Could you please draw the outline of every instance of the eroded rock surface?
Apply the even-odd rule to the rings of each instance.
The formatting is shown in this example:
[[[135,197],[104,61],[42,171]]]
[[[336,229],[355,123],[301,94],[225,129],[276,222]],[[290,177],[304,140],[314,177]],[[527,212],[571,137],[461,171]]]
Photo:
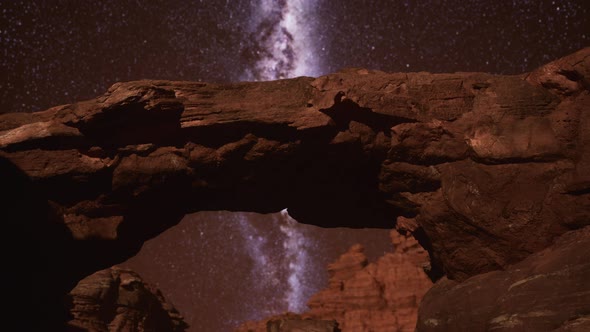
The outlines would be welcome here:
[[[67,325],[72,331],[119,332],[180,332],[185,331],[187,326],[184,322],[182,317],[173,306],[163,296],[160,291],[144,282],[141,277],[131,270],[116,267],[99,271],[81,280],[69,294],[72,304],[71,311],[73,318]]]
[[[336,262],[327,267],[331,275],[328,288],[313,296],[308,303],[310,310],[305,314],[317,319],[333,319],[337,321],[342,331],[356,331],[360,332],[379,331],[415,331],[417,311],[422,297],[432,285],[423,268],[428,265],[428,253],[412,238],[408,238],[392,230],[391,234],[394,246],[394,252],[385,254],[374,263],[367,264],[367,259],[362,253],[362,247],[354,246]]]
[[[590,226],[579,230],[566,233],[551,246],[502,271],[494,271],[472,277],[460,283],[443,278],[426,294],[420,308],[417,331],[587,331],[590,326],[590,261],[587,256],[590,249]]]
[[[103,95],[92,100],[56,107],[40,113],[0,115],[0,156],[4,173],[22,172],[7,188],[9,195],[26,187],[25,202],[7,204],[7,211],[29,215],[27,221],[8,220],[6,234],[19,234],[25,227],[60,230],[59,256],[60,273],[72,277],[63,284],[72,284],[82,275],[113,265],[136,253],[142,242],[179,221],[186,213],[202,210],[231,210],[273,212],[286,208],[297,221],[325,226],[393,227],[399,217],[416,225],[413,233],[431,254],[433,276],[459,281],[490,271],[504,269],[549,246],[561,234],[590,224],[590,78],[590,47],[527,74],[512,76],[466,73],[443,74],[413,73],[390,74],[376,71],[353,69],[321,77],[222,85],[190,82],[142,81],[115,84]],[[28,213],[32,205],[39,208],[41,218]],[[60,232],[65,225],[71,235]],[[40,248],[37,257],[46,255]]]
[[[394,247],[393,252],[386,254],[373,263],[369,263],[361,245],[354,245],[336,261],[327,267],[330,275],[328,288],[312,296],[308,303],[309,310],[299,316],[312,322],[336,321],[341,332],[385,332],[389,331],[410,332],[415,330],[418,307],[423,295],[433,284],[423,269],[428,266],[428,253],[411,237],[392,231],[391,236]],[[266,332],[275,317],[263,321],[245,323],[236,332]]]

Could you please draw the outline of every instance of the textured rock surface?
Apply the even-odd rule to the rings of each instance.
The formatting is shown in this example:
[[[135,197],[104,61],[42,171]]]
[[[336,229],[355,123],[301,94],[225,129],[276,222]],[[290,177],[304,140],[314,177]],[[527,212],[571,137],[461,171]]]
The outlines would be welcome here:
[[[502,271],[493,271],[470,278],[461,283],[443,278],[424,297],[420,310],[417,331],[588,331],[590,326],[590,261],[587,256],[590,249],[590,226],[580,230],[569,232],[562,236],[551,246]]]
[[[373,263],[369,264],[367,258],[363,253],[363,247],[357,244],[335,262],[327,266],[330,276],[328,288],[312,296],[308,304],[310,309],[300,316],[313,321],[336,321],[340,330],[344,332],[359,332],[414,331],[419,303],[422,297],[433,284],[424,271],[424,267],[428,265],[428,253],[411,237],[402,235],[392,230],[391,235],[395,251],[386,254]],[[242,325],[237,332],[264,332],[273,318],[258,322],[252,322]]]
[[[121,332],[143,332],[154,331],[182,332],[187,327],[182,317],[171,304],[167,302],[160,292],[143,281],[140,276],[130,270],[115,267],[99,271],[81,280],[70,293],[72,304],[71,311],[73,318],[68,324],[69,328],[73,330],[77,329],[100,332],[116,331]]]
[[[331,275],[328,288],[313,296],[308,303],[310,310],[305,314],[317,319],[335,319],[343,331],[356,331],[360,332],[377,331],[414,331],[418,307],[422,297],[433,284],[423,270],[428,263],[428,253],[412,238],[407,238],[393,230],[391,233],[395,251],[386,254],[375,263],[367,264],[367,260],[362,253],[362,247],[354,246],[336,262],[330,265],[328,269]]]
[[[40,248],[31,260],[40,262],[51,250],[51,262],[64,268],[50,271],[48,279],[63,280],[58,288],[64,290],[81,276],[112,265],[134,254],[144,241],[179,221],[185,213],[202,210],[278,211],[286,207],[298,221],[326,226],[393,227],[397,218],[416,226],[414,233],[431,254],[433,275],[446,274],[449,279],[460,281],[481,273],[505,268],[550,245],[558,235],[590,224],[590,47],[527,74],[515,76],[497,76],[480,73],[431,74],[427,73],[388,74],[383,72],[353,69],[317,78],[300,78],[280,81],[221,85],[188,82],[142,81],[115,84],[103,96],[75,104],[60,106],[36,114],[0,114],[0,159],[9,183],[4,189],[12,197],[4,210],[28,216],[23,220],[10,219],[4,232],[28,239]],[[43,229],[56,237],[40,237],[40,244],[27,235],[30,229]],[[50,245],[58,237],[57,247]]]

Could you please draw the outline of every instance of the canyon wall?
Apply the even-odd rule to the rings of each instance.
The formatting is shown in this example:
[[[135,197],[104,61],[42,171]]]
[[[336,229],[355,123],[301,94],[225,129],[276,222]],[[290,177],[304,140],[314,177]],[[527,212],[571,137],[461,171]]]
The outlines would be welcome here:
[[[144,81],[116,83],[101,97],[36,113],[0,114],[0,165],[5,180],[6,233],[17,243],[6,242],[7,261],[28,272],[34,265],[47,266],[47,279],[57,286],[47,291],[41,282],[32,294],[42,293],[49,303],[71,288],[84,276],[133,256],[143,242],[178,222],[185,213],[203,210],[275,212],[285,208],[299,221],[324,226],[395,227],[396,220],[412,226],[408,230],[430,254],[430,275],[434,280],[447,276],[434,289],[453,290],[447,279],[457,284],[491,271],[510,270],[514,265],[552,245],[561,234],[582,229],[590,223],[590,47],[523,75],[506,76],[477,73],[432,74],[428,73],[386,73],[355,68],[322,77],[220,85],[194,82]],[[556,315],[553,324],[561,324],[565,316]],[[22,284],[24,279],[14,276],[14,284]],[[19,293],[8,295],[19,302]],[[458,308],[456,303],[445,303],[450,308]]]

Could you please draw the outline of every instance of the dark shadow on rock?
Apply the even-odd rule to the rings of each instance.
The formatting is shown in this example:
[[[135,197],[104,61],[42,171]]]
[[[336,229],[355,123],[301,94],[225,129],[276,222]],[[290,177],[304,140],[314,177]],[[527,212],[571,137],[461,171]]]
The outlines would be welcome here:
[[[437,282],[440,279],[445,275],[441,262],[437,258],[434,254],[432,244],[430,239],[421,227],[416,228],[411,234],[418,242],[428,253],[430,258],[430,265],[424,267],[424,271],[428,276],[433,283]],[[405,234],[402,230],[400,233]]]
[[[6,158],[0,157],[0,174],[2,174],[2,189],[3,193],[2,208],[4,216],[9,216],[2,221],[2,249],[3,279],[4,286],[3,297],[6,305],[3,313],[8,324],[17,324],[17,330],[30,331],[63,331],[67,314],[64,303],[64,297],[72,280],[63,257],[72,240],[66,227],[55,219],[55,211],[26,174]]]
[[[383,132],[386,136],[390,137],[390,130],[392,127],[401,123],[416,122],[413,120],[374,112],[372,109],[366,107],[362,107],[357,103],[345,97],[344,92],[338,92],[334,98],[334,104],[330,108],[318,110],[331,118],[340,131],[347,129],[351,121],[355,121],[366,125],[373,129],[376,132]]]
[[[50,202],[41,188],[35,183],[19,168],[6,158],[0,156],[0,173],[2,177],[3,200],[0,206],[7,217],[2,220],[2,263],[4,267],[3,279],[5,285],[3,294],[7,308],[3,314],[17,326],[15,330],[34,331],[63,331],[69,318],[67,294],[79,280],[101,268],[106,268],[120,261],[120,257],[128,257],[140,250],[144,237],[136,243],[120,241],[90,240],[79,241],[73,238],[71,233],[64,223],[60,209]]]
[[[382,228],[392,228],[397,215],[392,206],[388,204],[379,189],[378,176],[382,160],[378,158],[368,158],[364,152],[360,143],[352,143],[333,146],[322,145],[306,148],[306,155],[300,156],[289,166],[295,169],[291,172],[298,175],[287,180],[286,186],[291,194],[286,195],[289,214],[295,219],[302,223],[317,225],[323,227],[340,227],[363,228],[369,227]]]

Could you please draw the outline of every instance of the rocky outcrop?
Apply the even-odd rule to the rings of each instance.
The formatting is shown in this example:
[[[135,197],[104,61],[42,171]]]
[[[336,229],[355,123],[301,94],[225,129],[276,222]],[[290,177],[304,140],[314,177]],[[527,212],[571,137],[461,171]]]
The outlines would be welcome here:
[[[290,214],[301,222],[324,226],[393,227],[400,218],[416,225],[414,234],[431,255],[433,277],[444,275],[459,282],[479,274],[508,267],[545,248],[563,233],[590,224],[590,92],[590,47],[527,74],[514,76],[499,76],[480,73],[431,74],[427,73],[390,73],[353,69],[317,78],[220,85],[193,82],[141,81],[115,84],[101,97],[32,114],[5,114],[0,116],[0,154],[8,197],[14,193],[24,201],[10,201],[5,211],[26,215],[29,220],[7,222],[5,232],[28,239],[27,227],[46,230],[60,239],[57,246],[44,245],[54,240],[42,237],[33,260],[41,261],[50,246],[52,261],[66,277],[65,285],[71,285],[81,276],[112,265],[134,254],[144,241],[179,221],[184,214],[200,210],[231,210],[273,212],[288,207]],[[61,280],[53,270],[51,278]]]
[[[394,252],[385,254],[374,263],[367,264],[367,259],[362,253],[362,247],[354,246],[337,261],[327,268],[331,275],[328,288],[313,296],[308,303],[310,309],[306,314],[315,319],[333,319],[337,321],[342,331],[356,331],[360,332],[377,331],[414,331],[416,324],[417,310],[422,297],[433,284],[424,271],[424,267],[428,265],[428,254],[414,239],[401,235],[396,231],[391,232],[394,248]]]
[[[369,263],[361,245],[354,245],[335,262],[327,266],[330,276],[327,288],[312,296],[308,303],[309,310],[300,316],[311,321],[336,321],[340,330],[344,332],[414,331],[419,303],[432,283],[423,269],[429,265],[428,253],[411,237],[392,231],[391,236],[394,247],[393,252],[385,254],[374,263]],[[265,332],[273,318],[262,321],[246,323],[239,328],[237,332]]]
[[[472,277],[460,283],[443,277],[425,296],[420,308],[417,331],[588,331],[590,327],[590,261],[587,256],[590,249],[590,226],[579,230],[566,233],[551,246],[502,271],[494,271]]]
[[[150,331],[159,332],[184,332],[187,326],[178,312],[163,296],[160,291],[145,283],[140,276],[130,270],[116,267],[99,271],[81,280],[69,294],[72,304],[71,311],[73,318],[68,324],[69,330],[76,331],[86,331],[107,332],[111,331],[124,332],[146,332]]]

